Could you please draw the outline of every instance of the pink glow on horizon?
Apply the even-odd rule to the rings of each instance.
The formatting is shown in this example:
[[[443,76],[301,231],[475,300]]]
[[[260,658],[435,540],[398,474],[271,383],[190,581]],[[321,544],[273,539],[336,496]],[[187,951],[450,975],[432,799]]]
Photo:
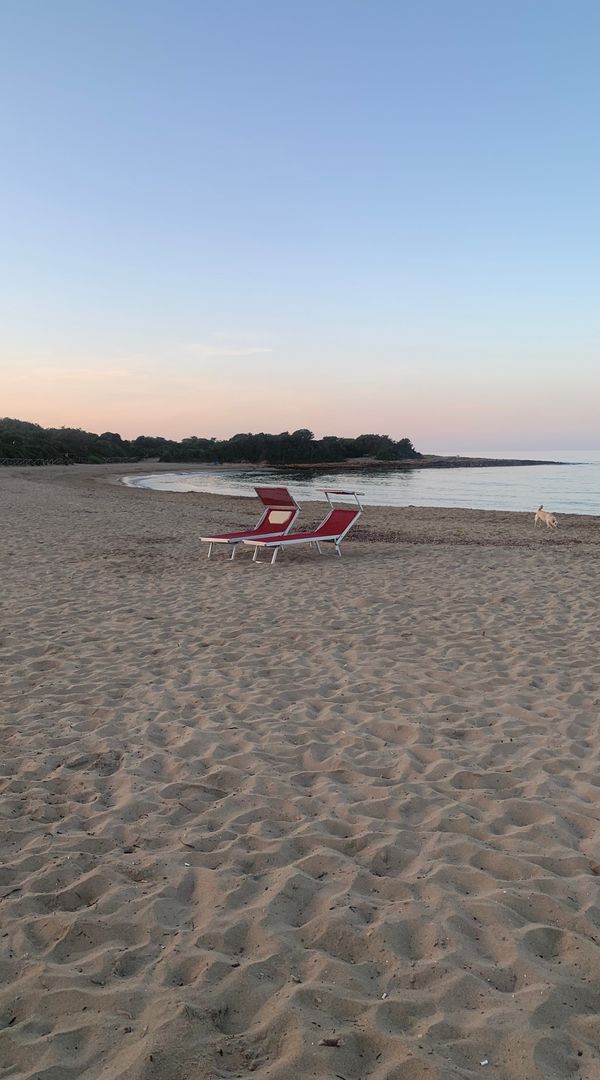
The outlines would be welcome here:
[[[26,378],[17,376],[6,379],[0,400],[2,414],[51,426],[72,426],[94,431],[116,430],[129,439],[141,434],[155,434],[177,439],[194,434],[217,438],[228,437],[239,431],[280,431],[309,426],[317,435],[356,435],[366,432],[385,433],[397,438],[408,435],[420,450],[443,446],[454,447],[594,446],[597,441],[595,399],[582,402],[570,387],[533,388],[526,396],[492,392],[481,386],[467,394],[442,379],[439,385],[420,386],[418,378],[409,378],[405,391],[393,377],[357,385],[351,381],[338,385],[335,379],[320,378],[316,389],[308,377],[304,386],[272,384],[267,393],[263,380],[255,383],[248,371],[235,380],[212,375],[193,379],[155,375],[152,379],[117,367],[99,372],[82,372],[76,377],[65,371],[50,368]]]

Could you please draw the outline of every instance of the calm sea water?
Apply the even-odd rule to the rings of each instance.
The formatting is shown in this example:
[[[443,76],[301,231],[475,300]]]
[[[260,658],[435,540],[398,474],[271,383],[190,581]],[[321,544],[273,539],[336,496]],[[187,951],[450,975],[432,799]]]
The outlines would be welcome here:
[[[361,469],[356,471],[308,471],[240,468],[222,471],[208,467],[186,472],[166,472],[126,477],[124,481],[132,486],[177,492],[197,491],[231,495],[253,495],[255,484],[286,484],[300,502],[320,499],[323,488],[354,489],[363,493],[364,505],[464,507],[468,508],[531,511],[542,503],[547,509],[558,512],[600,515],[600,451],[505,451],[484,450],[464,452],[464,456],[474,456],[559,460],[569,464],[553,465],[471,468],[396,470]]]

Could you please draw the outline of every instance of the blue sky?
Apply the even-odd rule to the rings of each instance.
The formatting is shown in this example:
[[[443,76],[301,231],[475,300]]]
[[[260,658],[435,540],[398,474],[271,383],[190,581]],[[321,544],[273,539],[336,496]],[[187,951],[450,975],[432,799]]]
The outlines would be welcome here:
[[[597,55],[600,9],[594,2],[538,2],[287,0],[145,1],[5,0],[0,8],[0,221],[3,255],[0,268],[0,414],[124,433],[215,434],[311,426],[318,434],[377,431],[410,436],[423,448],[598,446],[600,310],[599,287],[600,89]]]

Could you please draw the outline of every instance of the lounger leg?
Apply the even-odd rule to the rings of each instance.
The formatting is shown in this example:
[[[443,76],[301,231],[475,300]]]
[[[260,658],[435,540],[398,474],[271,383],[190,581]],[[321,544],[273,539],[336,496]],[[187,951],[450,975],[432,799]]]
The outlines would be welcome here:
[[[341,550],[339,545],[336,541],[335,546],[338,557],[339,556],[341,559],[342,555]]]
[[[271,561],[271,565],[273,565],[276,561],[279,550],[279,548],[275,546],[273,553],[273,555]]]
[[[232,547],[231,560],[233,560],[235,556],[236,552],[237,544],[233,544],[231,545]]]
[[[258,559],[258,550],[259,550],[257,545],[255,545],[254,548],[254,552],[252,561],[257,563]]]
[[[316,546],[319,554],[322,554],[322,550],[319,542],[317,540],[316,542]]]
[[[212,543],[209,543],[208,554],[208,559],[210,559],[213,545]]]

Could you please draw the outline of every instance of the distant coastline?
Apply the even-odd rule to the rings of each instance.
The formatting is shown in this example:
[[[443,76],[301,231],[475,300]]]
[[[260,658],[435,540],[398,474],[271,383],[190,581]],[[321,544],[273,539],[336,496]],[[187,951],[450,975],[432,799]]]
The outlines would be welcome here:
[[[442,455],[424,454],[418,459],[408,459],[392,461],[382,461],[375,458],[349,459],[343,462],[289,464],[282,467],[288,470],[310,471],[317,470],[330,470],[349,471],[375,468],[383,470],[465,468],[476,468],[516,466],[568,465],[573,463],[549,459],[528,459],[472,457],[457,455]]]
[[[176,469],[188,471],[206,470],[210,471],[248,469],[260,470],[264,469],[306,472],[311,471],[355,471],[377,469],[383,471],[395,471],[431,469],[510,467],[517,466],[571,465],[575,463],[550,459],[512,459],[423,454],[419,459],[382,460],[370,457],[324,462],[286,463],[255,462],[244,460],[234,462],[175,460],[163,460],[157,457],[113,458],[103,462],[94,460],[86,461],[74,455],[57,458],[0,458],[0,467],[63,466],[93,466],[101,464],[110,465],[161,467],[159,471]]]

